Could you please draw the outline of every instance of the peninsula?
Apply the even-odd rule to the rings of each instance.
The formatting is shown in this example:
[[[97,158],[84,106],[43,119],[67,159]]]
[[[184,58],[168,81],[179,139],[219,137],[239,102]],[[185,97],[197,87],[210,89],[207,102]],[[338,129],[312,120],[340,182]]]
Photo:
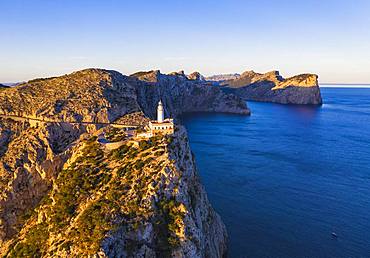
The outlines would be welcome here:
[[[99,69],[87,69],[59,77],[36,79],[0,91],[0,255],[7,257],[69,257],[88,256],[111,257],[222,257],[226,254],[227,235],[225,227],[219,215],[214,211],[200,182],[185,129],[175,121],[184,112],[222,112],[249,115],[250,111],[243,100],[207,83],[196,73],[190,78],[179,72],[166,75],[157,71],[141,72],[127,77],[115,71]]]
[[[282,77],[278,71],[273,71],[265,73],[257,73],[253,71],[247,71],[241,74],[223,75],[208,77],[207,79],[215,82],[227,92],[231,92],[246,100],[260,101],[265,102],[272,102],[284,104],[299,104],[322,105],[322,100],[318,80],[318,76],[314,74],[300,74],[286,79]]]

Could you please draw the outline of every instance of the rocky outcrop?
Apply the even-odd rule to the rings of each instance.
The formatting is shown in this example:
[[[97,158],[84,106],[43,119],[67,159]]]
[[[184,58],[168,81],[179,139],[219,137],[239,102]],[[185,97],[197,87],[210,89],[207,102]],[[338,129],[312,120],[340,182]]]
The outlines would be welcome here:
[[[194,72],[190,74],[186,77],[190,80],[201,81],[205,81],[205,77],[198,72]]]
[[[65,164],[63,169],[55,181],[51,190],[27,221],[16,237],[3,243],[0,254],[11,257],[19,257],[23,256],[64,257],[96,256],[101,257],[223,257],[226,252],[226,242],[227,236],[225,227],[220,218],[210,205],[204,189],[199,180],[185,130],[179,126],[174,136],[158,137],[136,143],[131,141],[111,152],[104,152],[94,138],[82,140],[75,147],[72,154]]]
[[[117,72],[98,69],[88,69],[59,77],[43,79],[36,79],[9,89],[4,92],[0,91],[0,114],[14,115],[32,117],[51,120],[57,120],[73,122],[85,121],[90,122],[108,122],[116,119],[125,114],[141,110],[137,104],[135,86],[126,82],[126,77]]]
[[[98,122],[105,123],[113,121],[126,114],[140,111],[150,115],[159,99],[163,98],[169,108],[168,115],[175,116],[183,112],[197,111],[249,113],[246,103],[234,96],[225,94],[220,90],[200,81],[189,80],[182,71],[168,75],[162,74],[158,71],[140,72],[128,77],[117,72],[99,69],[87,69],[59,77],[43,79],[35,79],[4,91],[0,91],[0,115],[3,114],[51,120],[74,122]]]
[[[158,71],[151,71],[135,76],[137,87],[137,101],[147,116],[154,118],[156,110],[156,103],[161,99],[166,108],[165,112],[166,116],[172,117],[176,117],[184,113],[193,112],[217,112],[243,114],[251,114],[245,103],[246,102],[231,94],[226,94],[219,88],[208,84],[202,81],[189,80],[186,76],[181,76],[170,74],[168,75],[162,74]]]
[[[159,71],[141,72],[128,77],[117,72],[98,69],[88,69],[59,77],[33,80],[0,92],[0,255],[37,256],[77,256],[89,254],[112,257],[119,255],[137,257],[143,256],[221,257],[226,249],[225,241],[226,235],[225,229],[219,217],[213,210],[199,181],[184,129],[180,128],[174,138],[152,139],[145,143],[138,143],[121,148],[122,153],[104,151],[89,140],[99,129],[98,125],[77,123],[82,122],[100,123],[119,122],[142,126],[148,123],[149,118],[154,118],[156,105],[160,98],[166,105],[166,116],[176,117],[184,112],[231,112],[241,114],[250,114],[246,104],[239,97],[229,94],[200,80],[190,80],[183,74],[163,75]],[[38,118],[42,122],[32,124],[31,120],[14,119],[20,117]],[[109,212],[90,217],[97,209]],[[108,208],[103,197],[111,195]],[[122,155],[132,149],[131,158]],[[127,168],[131,171],[125,178]],[[44,235],[50,239],[45,243]],[[107,189],[116,189],[112,193]],[[124,200],[116,200],[117,196]],[[30,241],[34,237],[42,237]],[[148,157],[153,158],[143,162]]]
[[[0,119],[0,138],[3,144],[1,151],[0,166],[0,187],[1,191],[0,200],[0,247],[4,240],[12,238],[19,230],[30,210],[37,206],[39,202],[49,190],[55,178],[68,157],[68,146],[77,139],[82,132],[86,131],[83,126],[69,125],[65,124],[61,125],[55,124],[40,126],[36,128],[32,127],[26,122],[17,122],[10,119]]]
[[[241,75],[237,73],[233,73],[235,74],[222,74],[209,76],[205,78],[207,81],[211,81],[220,82],[228,81],[240,78]]]
[[[220,83],[224,88],[226,92],[232,92],[246,100],[270,102],[285,104],[307,104],[318,105],[322,104],[322,100],[318,82],[318,76],[313,74],[302,74],[285,79],[280,75],[278,71],[273,71],[263,74],[252,71],[246,71],[238,78],[226,81]]]

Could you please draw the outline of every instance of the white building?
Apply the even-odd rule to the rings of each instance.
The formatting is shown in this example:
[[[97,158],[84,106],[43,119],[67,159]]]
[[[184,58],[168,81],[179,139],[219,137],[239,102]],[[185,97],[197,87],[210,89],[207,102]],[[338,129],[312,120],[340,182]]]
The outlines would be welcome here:
[[[167,118],[166,120],[164,117],[164,110],[163,105],[161,101],[159,101],[157,109],[157,120],[153,120],[149,122],[149,125],[150,131],[153,136],[159,134],[173,134],[174,132],[174,126],[173,119]]]

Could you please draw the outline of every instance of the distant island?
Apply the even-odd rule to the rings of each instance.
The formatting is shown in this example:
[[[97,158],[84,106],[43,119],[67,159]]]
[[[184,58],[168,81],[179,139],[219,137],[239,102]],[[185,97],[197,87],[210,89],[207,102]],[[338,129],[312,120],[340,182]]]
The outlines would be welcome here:
[[[318,82],[318,76],[314,74],[300,74],[286,79],[282,77],[278,71],[273,71],[265,73],[259,73],[252,71],[247,71],[241,74],[232,74],[212,76],[207,78],[209,80],[214,81],[227,92],[236,94],[246,100],[260,101],[265,102],[273,102],[283,104],[298,104],[321,105],[322,101],[321,95]]]

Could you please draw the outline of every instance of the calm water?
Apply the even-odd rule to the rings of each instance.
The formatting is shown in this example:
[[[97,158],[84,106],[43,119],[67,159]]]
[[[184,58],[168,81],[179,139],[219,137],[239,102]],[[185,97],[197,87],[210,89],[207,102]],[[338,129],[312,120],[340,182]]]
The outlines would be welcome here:
[[[227,227],[230,239],[229,244],[229,257],[304,258],[337,257],[370,257],[370,89],[353,89],[323,88],[322,93],[325,103],[321,108],[289,106],[265,103],[247,102],[252,111],[252,117],[218,114],[197,114],[184,117],[184,122],[188,130],[191,144],[200,174],[214,208],[218,211]],[[332,238],[331,232],[337,233],[338,238]]]

